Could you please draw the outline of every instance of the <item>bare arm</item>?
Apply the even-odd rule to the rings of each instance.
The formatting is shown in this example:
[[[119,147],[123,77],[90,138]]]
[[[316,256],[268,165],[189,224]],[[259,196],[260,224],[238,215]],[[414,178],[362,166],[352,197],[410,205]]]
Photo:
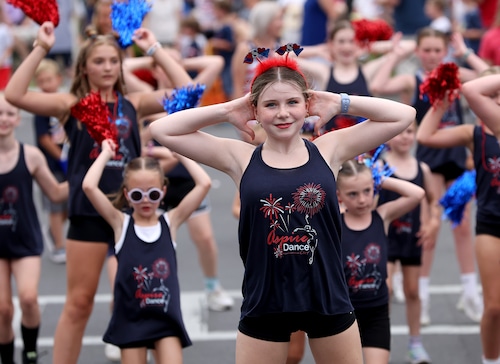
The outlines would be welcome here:
[[[431,249],[435,246],[441,223],[441,217],[442,209],[439,203],[439,197],[433,192],[434,190],[431,185],[432,182],[431,177],[431,171],[427,164],[421,162],[420,164],[422,169],[424,180],[425,199],[422,201],[421,208],[421,212],[420,221],[421,219],[420,229],[416,236],[419,238],[418,243],[420,245],[425,249]]]
[[[187,158],[177,154],[179,160],[189,172],[195,183],[194,187],[181,201],[176,207],[168,212],[168,214],[170,221],[170,228],[174,239],[178,227],[189,218],[190,215],[198,208],[210,189],[211,185],[211,178],[203,168],[197,163]]]
[[[113,228],[116,237],[121,235],[121,229],[124,217],[122,212],[115,208],[109,199],[99,188],[99,182],[107,162],[114,156],[115,150],[115,146],[113,142],[109,140],[105,140],[102,144],[102,150],[87,172],[82,183],[82,188],[85,194],[96,210],[108,223]]]
[[[493,133],[498,140],[500,140],[500,121],[499,117],[500,113],[500,106],[497,102],[500,89],[500,74],[494,74],[478,78],[463,84],[462,91],[467,100],[469,105],[476,115]]]
[[[154,60],[163,70],[171,81],[173,87],[179,87],[193,83],[191,78],[181,64],[173,58],[171,54],[160,46],[158,46],[152,56]],[[153,92],[141,92],[127,95],[136,108],[139,120],[144,116],[149,115],[163,111],[162,105],[160,101],[165,93],[165,89]],[[156,43],[156,39],[150,30],[142,28],[135,31],[133,38],[136,45],[144,52]]]
[[[370,83],[370,88],[374,95],[388,95],[414,92],[415,84],[415,80],[413,75],[407,74],[403,74],[392,77],[392,72],[400,61],[409,56],[410,50],[398,44],[396,44],[391,51],[385,56],[385,61],[378,69]]]
[[[372,150],[406,129],[415,118],[415,109],[407,105],[387,99],[361,96],[350,96],[350,105],[347,113],[367,118],[367,120],[354,126],[327,133],[314,140],[326,160],[331,165],[335,175],[343,162],[365,152]],[[332,93],[315,91],[312,95],[309,114],[320,116],[320,121],[316,123],[315,128],[319,128],[327,122],[332,116],[340,113],[340,95]]]
[[[447,99],[443,100],[434,107],[429,108],[422,121],[417,131],[417,141],[422,144],[434,148],[447,148],[459,146],[465,146],[472,150],[473,125],[463,125],[447,128],[439,129],[440,122],[445,112],[450,105]]]
[[[68,182],[59,183],[50,170],[45,157],[39,149],[30,145],[24,145],[27,165],[28,169],[46,196],[53,202],[58,203],[67,200],[69,192]]]
[[[177,112],[155,121],[149,127],[153,138],[170,149],[189,158],[227,173],[236,181],[238,181],[255,146],[239,140],[216,137],[199,130],[212,125],[227,122],[232,124],[237,128],[248,134],[253,138],[254,134],[253,129],[246,123],[254,118],[253,111],[248,96],[227,102],[208,106],[184,110]]]
[[[425,190],[412,182],[390,177],[383,181],[381,187],[384,189],[396,192],[401,196],[394,200],[385,203],[377,207],[377,211],[384,221],[385,230],[387,231],[388,227],[392,221],[402,216],[416,208],[425,195]]]
[[[61,157],[62,149],[55,143],[53,141],[49,134],[43,134],[38,137],[38,142],[40,146],[41,147],[52,157],[58,161]]]
[[[451,41],[452,46],[454,50],[454,56],[465,61],[472,68],[469,69],[461,67],[459,70],[459,77],[462,82],[468,81],[475,78],[482,72],[489,68],[489,65],[481,58],[469,49],[467,47],[461,33],[456,32],[452,34]]]
[[[70,107],[77,101],[75,96],[69,94],[57,93],[48,93],[27,91],[30,83],[40,62],[47,55],[47,50],[39,44],[31,52],[25,60],[21,63],[12,76],[5,90],[5,96],[8,102],[22,109],[35,114],[47,116],[55,116],[61,121],[66,119]],[[44,22],[38,31],[37,38],[40,44],[45,44],[50,48],[55,43],[54,30],[54,25],[50,22]]]

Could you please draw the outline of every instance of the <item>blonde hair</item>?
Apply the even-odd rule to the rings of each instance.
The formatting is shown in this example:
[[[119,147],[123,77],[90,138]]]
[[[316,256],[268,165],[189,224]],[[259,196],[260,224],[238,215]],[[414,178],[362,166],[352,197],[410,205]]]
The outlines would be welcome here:
[[[40,63],[36,69],[34,75],[36,79],[40,74],[44,72],[48,72],[53,74],[55,75],[62,76],[62,74],[61,69],[59,65],[55,60],[44,58]]]
[[[278,2],[274,1],[261,1],[252,7],[249,16],[249,22],[251,30],[250,36],[253,37],[265,35],[267,33],[267,29],[270,24],[275,16],[279,14],[283,10],[281,6]]]
[[[342,165],[338,173],[337,182],[337,187],[341,186],[341,181],[345,178],[355,176],[367,172],[371,174],[369,167],[365,163],[359,162],[355,160],[346,160]]]

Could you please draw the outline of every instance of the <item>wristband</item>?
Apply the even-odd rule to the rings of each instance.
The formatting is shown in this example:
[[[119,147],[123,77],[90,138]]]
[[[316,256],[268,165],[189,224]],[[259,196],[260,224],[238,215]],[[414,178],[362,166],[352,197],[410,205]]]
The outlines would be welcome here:
[[[147,57],[148,56],[152,56],[156,53],[157,49],[161,47],[161,44],[158,42],[156,42],[148,48],[146,52]]]
[[[345,93],[340,93],[341,101],[341,114],[347,114],[349,109],[350,104],[350,100],[349,96]]]
[[[46,53],[50,53],[49,52],[51,48],[48,43],[47,43],[44,41],[38,39],[34,39],[36,40],[33,43],[33,48],[37,47],[38,46],[42,47],[46,52]]]
[[[467,48],[466,52],[463,54],[462,59],[463,62],[466,62],[468,58],[473,52],[474,51],[470,48]]]

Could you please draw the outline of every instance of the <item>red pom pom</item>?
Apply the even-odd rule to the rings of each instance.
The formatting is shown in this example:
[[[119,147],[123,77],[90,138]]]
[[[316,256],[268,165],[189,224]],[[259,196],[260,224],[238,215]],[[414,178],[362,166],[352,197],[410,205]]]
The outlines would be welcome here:
[[[436,106],[439,102],[445,98],[447,91],[448,93],[448,99],[450,103],[454,101],[454,99],[458,97],[458,93],[453,91],[461,89],[461,83],[458,77],[458,67],[455,63],[449,62],[451,63],[445,63],[440,65],[430,73],[425,81],[421,83],[419,91],[420,91],[420,99],[425,99],[426,97],[432,106]]]
[[[388,40],[392,37],[393,30],[389,24],[385,21],[381,19],[370,20],[368,19],[359,19],[351,22],[353,27],[355,31],[355,36],[357,41],[361,44],[368,44],[375,41]]]
[[[98,143],[99,147],[104,139],[110,139],[114,141],[117,146],[118,144],[117,131],[115,125],[109,121],[110,112],[106,104],[102,100],[99,92],[91,92],[71,108],[71,115],[86,125],[88,133]]]
[[[47,21],[49,21],[53,23],[56,28],[59,23],[59,14],[57,2],[56,0],[7,0],[7,4],[8,3],[16,7],[21,9],[25,15],[33,20],[40,25]]]
[[[59,14],[57,2],[56,0],[7,0],[8,3],[22,10],[26,16],[30,18],[40,25],[47,21],[51,21],[56,28],[59,23]]]

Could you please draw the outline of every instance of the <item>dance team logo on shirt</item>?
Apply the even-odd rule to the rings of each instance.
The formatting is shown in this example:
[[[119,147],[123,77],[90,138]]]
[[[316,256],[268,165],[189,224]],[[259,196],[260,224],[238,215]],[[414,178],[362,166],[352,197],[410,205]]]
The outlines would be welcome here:
[[[4,227],[6,226],[10,226],[12,232],[16,231],[17,223],[17,211],[15,205],[19,197],[19,191],[17,187],[10,185],[11,186],[6,186],[2,192],[2,198],[0,201],[0,226]]]
[[[347,279],[349,290],[354,293],[361,291],[368,291],[376,293],[379,289],[383,282],[382,275],[378,268],[377,264],[380,262],[381,256],[381,248],[379,244],[375,243],[370,243],[365,247],[363,254],[363,259],[359,254],[351,253],[347,258],[347,262],[346,264],[349,271]]]
[[[490,185],[497,188],[497,194],[500,194],[500,158],[496,156],[491,158],[488,158],[487,164],[488,162],[488,165],[489,169],[493,175]]]
[[[410,234],[412,231],[412,226],[411,222],[403,219],[396,219],[391,223],[391,227],[394,229],[396,234]]]
[[[135,293],[135,298],[139,300],[139,306],[143,309],[149,307],[163,307],[164,313],[168,312],[168,308],[171,295],[169,289],[163,284],[170,274],[170,268],[168,262],[163,258],[159,258],[152,264],[152,270],[148,273],[148,268],[141,265],[133,268],[133,276],[137,285]]]
[[[307,255],[309,256],[308,264],[312,264],[314,259],[314,254],[318,243],[316,231],[309,221],[312,216],[317,213],[324,207],[326,194],[319,184],[311,184],[305,184],[292,193],[291,200],[285,203],[283,197],[275,198],[271,193],[268,197],[259,201],[264,205],[259,209],[264,215],[264,217],[270,220],[270,231],[267,238],[267,244],[274,246],[273,252],[276,258],[282,258],[286,255],[292,254]],[[292,215],[304,215],[305,224],[298,226],[291,226],[292,221],[297,221],[297,218],[291,219]]]

